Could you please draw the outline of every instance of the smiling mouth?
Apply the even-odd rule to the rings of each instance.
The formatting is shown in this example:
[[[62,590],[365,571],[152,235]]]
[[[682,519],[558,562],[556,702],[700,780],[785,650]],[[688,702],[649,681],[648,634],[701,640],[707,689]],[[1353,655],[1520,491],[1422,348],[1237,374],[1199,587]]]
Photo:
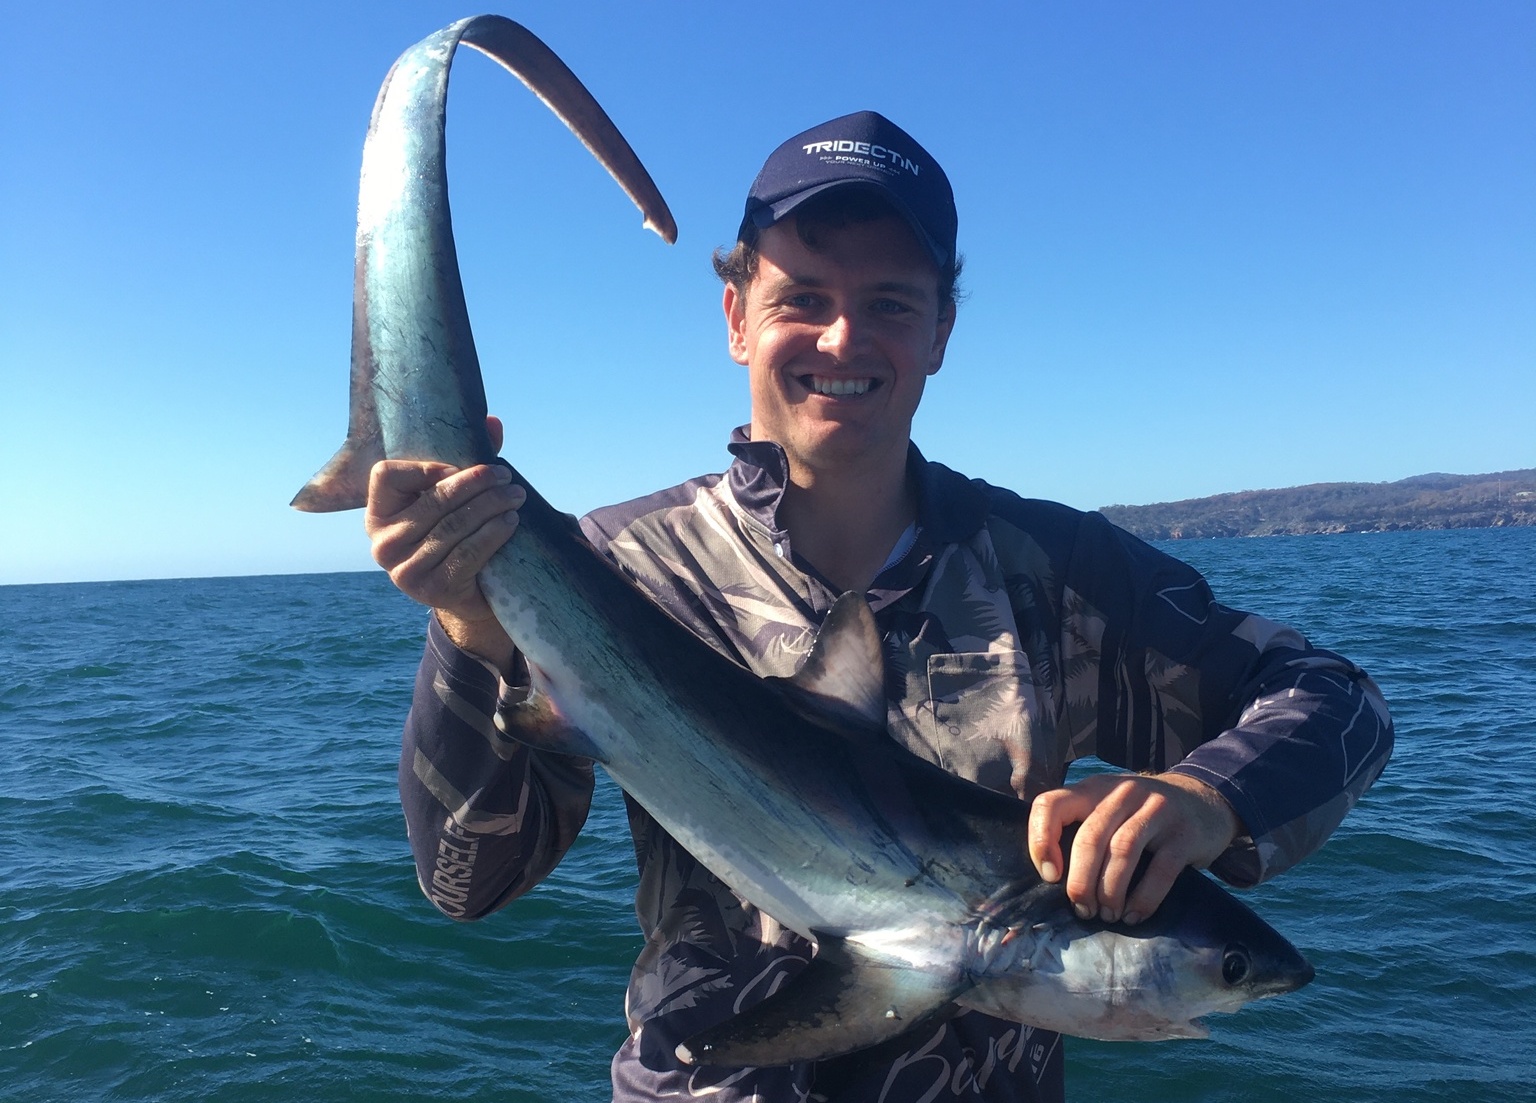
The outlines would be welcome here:
[[[876,385],[872,378],[839,378],[821,377],[812,375],[801,377],[801,382],[814,393],[833,396],[862,395]]]

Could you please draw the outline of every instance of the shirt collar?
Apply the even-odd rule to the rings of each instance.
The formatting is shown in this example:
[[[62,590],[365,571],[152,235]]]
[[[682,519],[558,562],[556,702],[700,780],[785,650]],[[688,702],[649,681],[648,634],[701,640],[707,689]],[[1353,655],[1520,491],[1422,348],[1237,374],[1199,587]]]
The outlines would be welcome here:
[[[984,525],[989,507],[984,487],[941,464],[926,460],[914,443],[909,443],[907,470],[918,489],[918,523],[922,536],[941,545],[966,541]],[[788,460],[780,445],[772,441],[752,441],[747,424],[733,430],[728,447],[735,459],[727,475],[729,489],[739,508],[774,540],[782,540],[786,534],[777,517],[788,482]]]

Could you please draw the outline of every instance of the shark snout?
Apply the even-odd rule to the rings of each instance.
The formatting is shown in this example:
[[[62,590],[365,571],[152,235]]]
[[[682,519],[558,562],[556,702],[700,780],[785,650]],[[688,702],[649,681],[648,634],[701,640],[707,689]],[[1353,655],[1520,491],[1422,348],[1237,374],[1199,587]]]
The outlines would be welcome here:
[[[1315,978],[1315,968],[1290,942],[1270,930],[1257,947],[1245,940],[1228,942],[1223,951],[1221,969],[1222,981],[1230,989],[1243,991],[1251,999],[1288,993],[1302,988]]]

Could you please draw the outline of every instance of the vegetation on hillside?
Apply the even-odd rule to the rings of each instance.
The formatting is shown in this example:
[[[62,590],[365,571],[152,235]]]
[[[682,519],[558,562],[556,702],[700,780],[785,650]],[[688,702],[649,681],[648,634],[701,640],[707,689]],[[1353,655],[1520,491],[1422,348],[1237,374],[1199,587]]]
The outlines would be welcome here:
[[[1248,491],[1175,502],[1139,506],[1113,505],[1101,510],[1111,521],[1145,539],[1165,539],[1491,527],[1536,525],[1536,468],[1481,475],[1426,474],[1388,483],[1324,483],[1283,489]]]

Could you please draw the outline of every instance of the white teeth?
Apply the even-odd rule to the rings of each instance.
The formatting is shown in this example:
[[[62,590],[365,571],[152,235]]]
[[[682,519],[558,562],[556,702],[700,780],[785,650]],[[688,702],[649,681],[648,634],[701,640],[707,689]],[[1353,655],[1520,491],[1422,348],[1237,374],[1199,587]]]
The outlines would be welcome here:
[[[811,389],[817,393],[831,395],[860,395],[866,393],[874,380],[870,379],[836,379],[811,376]]]

